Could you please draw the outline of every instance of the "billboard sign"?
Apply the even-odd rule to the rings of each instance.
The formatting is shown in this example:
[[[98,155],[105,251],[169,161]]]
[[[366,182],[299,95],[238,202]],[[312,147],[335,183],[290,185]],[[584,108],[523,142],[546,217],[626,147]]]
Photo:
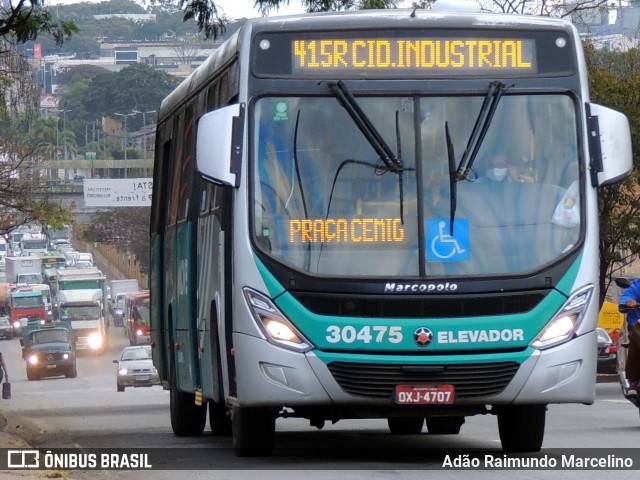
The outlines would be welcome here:
[[[152,178],[130,178],[128,179],[83,179],[83,185],[85,206],[90,207],[126,207],[151,206],[152,188]]]

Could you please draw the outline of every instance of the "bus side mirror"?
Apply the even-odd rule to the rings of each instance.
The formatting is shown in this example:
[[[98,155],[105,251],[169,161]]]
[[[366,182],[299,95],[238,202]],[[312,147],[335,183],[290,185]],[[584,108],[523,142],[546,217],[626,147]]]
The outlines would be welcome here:
[[[244,113],[244,105],[237,104],[218,109],[203,115],[198,122],[196,137],[196,158],[197,170],[208,180],[217,184],[235,187],[239,186],[239,177],[242,153]]]
[[[587,107],[589,146],[591,161],[592,182],[593,186],[604,186],[614,184],[623,180],[631,173],[633,166],[631,135],[628,119],[624,114],[609,108],[591,103]]]

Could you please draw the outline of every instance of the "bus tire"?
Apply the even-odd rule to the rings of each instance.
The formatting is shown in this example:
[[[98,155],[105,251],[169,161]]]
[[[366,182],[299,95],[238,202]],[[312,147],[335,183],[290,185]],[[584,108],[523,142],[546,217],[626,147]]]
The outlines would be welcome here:
[[[175,367],[172,363],[170,377],[170,417],[172,429],[175,436],[182,437],[199,436],[203,433],[206,422],[206,405],[195,405],[195,395],[191,393],[182,392],[178,390],[175,371]]]
[[[389,429],[392,434],[408,434],[412,435],[421,433],[424,423],[424,417],[389,417],[387,420]]]
[[[504,452],[508,453],[529,452],[538,452],[541,448],[544,436],[546,409],[546,405],[513,405],[511,406],[500,406],[497,411],[499,434],[502,446]]]
[[[232,406],[232,428],[233,444],[236,454],[241,457],[256,456],[267,456],[271,454],[275,445],[275,415],[267,409]]]
[[[232,434],[232,422],[226,405],[211,401],[208,403],[209,415],[209,423],[211,431],[214,436],[227,436]]]
[[[426,418],[426,424],[430,434],[443,434],[447,435],[460,433],[461,426],[465,423],[465,418],[462,416],[453,416],[449,417],[436,417]]]

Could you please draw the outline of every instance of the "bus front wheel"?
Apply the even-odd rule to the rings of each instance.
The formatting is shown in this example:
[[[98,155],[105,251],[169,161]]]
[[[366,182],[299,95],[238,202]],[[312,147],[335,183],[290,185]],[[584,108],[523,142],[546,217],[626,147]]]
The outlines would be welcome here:
[[[275,416],[272,411],[260,408],[255,408],[232,406],[232,428],[233,444],[236,454],[241,457],[254,456],[267,456],[271,454],[275,445]]]
[[[498,421],[499,434],[502,446],[504,452],[510,453],[525,452],[538,452],[541,448],[544,436],[546,412],[546,405],[513,405],[509,406],[503,406],[496,408]]]

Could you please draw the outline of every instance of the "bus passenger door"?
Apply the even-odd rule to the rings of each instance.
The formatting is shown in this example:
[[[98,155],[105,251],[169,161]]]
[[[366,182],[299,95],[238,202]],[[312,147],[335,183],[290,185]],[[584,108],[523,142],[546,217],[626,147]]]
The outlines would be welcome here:
[[[223,404],[228,381],[226,356],[221,353],[226,351],[224,320],[226,307],[225,284],[225,234],[222,220],[224,187],[204,182],[203,188],[197,234],[198,296],[198,311],[200,343],[200,360],[203,396]]]

